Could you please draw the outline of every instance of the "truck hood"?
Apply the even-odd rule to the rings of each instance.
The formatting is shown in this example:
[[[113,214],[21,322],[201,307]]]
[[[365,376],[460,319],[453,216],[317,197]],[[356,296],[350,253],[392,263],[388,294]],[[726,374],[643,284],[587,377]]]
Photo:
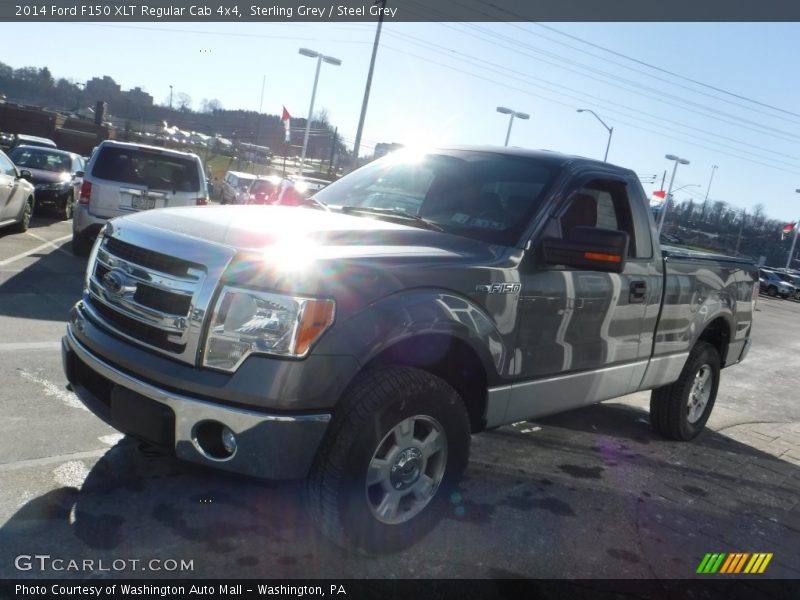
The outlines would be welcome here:
[[[131,222],[233,248],[242,255],[276,251],[291,252],[295,249],[309,259],[364,258],[390,258],[461,260],[468,258],[473,261],[494,256],[499,249],[483,242],[449,234],[390,222],[365,216],[354,216],[312,209],[277,206],[210,206],[161,209],[136,213],[115,221],[115,225],[124,227],[124,222]]]

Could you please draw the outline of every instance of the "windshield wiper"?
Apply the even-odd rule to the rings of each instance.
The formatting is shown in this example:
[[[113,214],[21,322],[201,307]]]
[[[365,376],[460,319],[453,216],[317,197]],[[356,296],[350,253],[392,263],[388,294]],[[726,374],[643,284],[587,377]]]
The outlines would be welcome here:
[[[394,208],[368,207],[358,206],[340,206],[341,211],[346,214],[355,214],[362,213],[399,218],[412,221],[429,229],[441,232],[445,230],[438,225],[420,216],[408,213],[400,209]]]

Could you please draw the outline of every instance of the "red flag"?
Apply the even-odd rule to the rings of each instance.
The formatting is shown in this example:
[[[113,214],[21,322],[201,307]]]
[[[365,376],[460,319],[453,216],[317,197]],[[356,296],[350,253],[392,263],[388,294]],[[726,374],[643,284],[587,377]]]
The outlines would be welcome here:
[[[797,224],[796,222],[794,223],[788,223],[783,226],[781,239],[784,239],[794,231]]]
[[[291,117],[284,105],[281,120],[283,121],[285,130],[285,142],[290,142],[290,121]]]
[[[651,196],[650,203],[650,207],[659,207],[663,205],[665,201],[666,193],[665,191],[654,191]]]

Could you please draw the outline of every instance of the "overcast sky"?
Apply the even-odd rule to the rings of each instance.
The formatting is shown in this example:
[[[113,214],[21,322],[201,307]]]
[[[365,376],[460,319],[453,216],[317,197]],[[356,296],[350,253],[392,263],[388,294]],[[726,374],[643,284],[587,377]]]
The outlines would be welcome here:
[[[532,115],[529,121],[515,121],[510,144],[602,158],[609,134],[589,113],[577,114],[576,108],[592,108],[614,131],[608,161],[632,168],[643,177],[657,175],[657,184],[643,183],[648,193],[658,188],[670,153],[692,161],[678,170],[676,199],[704,200],[713,164],[718,165],[709,197],[747,210],[762,202],[771,217],[794,221],[800,214],[800,105],[796,64],[800,48],[800,24],[663,24],[578,23],[426,24],[392,23],[384,26],[365,129],[363,154],[377,142],[503,144],[509,117],[495,112],[500,104]],[[279,115],[284,104],[293,116],[307,115],[316,61],[297,53],[302,46],[342,59],[342,66],[323,64],[315,109],[325,108],[349,146],[355,136],[374,33],[375,24],[289,23],[261,24],[3,24],[3,61],[14,67],[47,65],[55,76],[80,80],[108,74],[126,89],[139,85],[164,104],[170,88],[190,95],[196,110],[203,99],[217,98],[225,108],[259,110],[263,77],[267,76],[262,111]]]

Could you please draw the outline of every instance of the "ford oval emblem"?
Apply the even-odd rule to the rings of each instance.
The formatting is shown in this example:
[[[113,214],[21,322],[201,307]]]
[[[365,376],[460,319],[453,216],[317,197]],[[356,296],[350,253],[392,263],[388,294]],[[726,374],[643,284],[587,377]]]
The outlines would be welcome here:
[[[126,289],[128,281],[126,273],[119,269],[114,269],[109,271],[103,276],[102,281],[103,287],[109,292],[116,295],[121,293]]]

